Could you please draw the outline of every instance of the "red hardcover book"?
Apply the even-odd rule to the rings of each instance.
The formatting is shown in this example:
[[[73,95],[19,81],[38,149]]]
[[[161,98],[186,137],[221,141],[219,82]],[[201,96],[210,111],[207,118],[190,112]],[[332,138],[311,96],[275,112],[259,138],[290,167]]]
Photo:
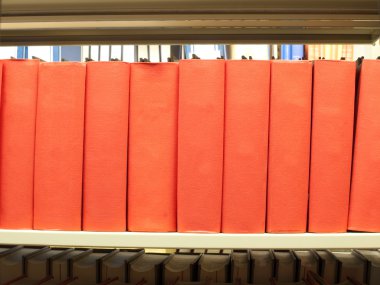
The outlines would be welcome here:
[[[309,201],[309,232],[347,232],[347,227],[351,172],[351,167],[354,113],[355,93],[355,79],[356,67],[355,62],[343,61],[315,61],[314,66],[314,82],[312,121],[310,176]]]
[[[85,64],[68,62],[66,63],[41,63],[38,84],[38,94],[36,128],[34,194],[34,229],[77,230],[81,230],[82,182],[83,153],[84,116],[85,82],[86,68]]]
[[[354,152],[351,191],[348,230],[375,232],[380,232],[380,134],[380,67],[380,60],[364,60],[361,69],[359,89],[359,97]]]
[[[178,139],[178,214],[178,232],[221,232],[221,224],[223,165],[224,116],[225,60],[185,60],[179,62],[179,90]]]
[[[126,231],[127,161],[128,122],[129,102],[129,85],[130,65],[122,62],[87,62],[86,85],[84,159],[83,188],[83,230],[92,231]]]
[[[269,106],[270,80],[270,61],[243,61],[226,61],[226,85],[225,108],[225,136],[224,157],[222,231],[229,233],[254,233],[265,232],[267,173]]]
[[[8,60],[3,62],[3,66],[1,104],[1,145],[0,150],[1,154],[0,167],[0,228],[13,229],[32,229],[33,225],[33,180],[34,158],[35,136],[35,126],[37,91],[37,86],[39,61],[32,60],[28,61],[24,60]]]
[[[177,126],[178,104],[178,64],[174,63],[136,63],[131,66],[130,122],[128,176],[128,231],[140,231],[163,232],[176,231],[177,224],[176,217],[177,161]]]
[[[3,63],[4,62],[0,61],[0,111],[1,109],[1,101],[2,85],[2,75],[3,67]]]
[[[1,101],[2,85],[2,81],[3,65],[3,61],[0,61],[0,115],[1,113]],[[1,143],[1,136],[0,138],[0,145]],[[1,119],[1,114],[0,116],[0,121]],[[0,132],[1,134],[1,130]]]
[[[273,61],[271,67],[271,95],[269,138],[268,187],[267,218],[267,232],[306,232],[308,197],[309,167],[311,120],[312,74],[312,63],[305,61],[292,62],[286,61]]]

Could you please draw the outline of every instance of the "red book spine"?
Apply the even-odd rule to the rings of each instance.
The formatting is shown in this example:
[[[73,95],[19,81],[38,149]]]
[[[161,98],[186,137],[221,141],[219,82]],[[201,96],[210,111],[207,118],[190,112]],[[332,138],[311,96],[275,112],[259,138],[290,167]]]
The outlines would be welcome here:
[[[163,232],[176,231],[177,223],[176,219],[177,159],[177,126],[178,104],[178,63],[162,63],[158,64],[146,63],[136,63],[131,66],[130,120],[128,178],[128,231],[142,231]]]
[[[311,118],[312,71],[312,62],[298,62],[274,61],[271,67],[271,91],[269,139],[268,184],[267,221],[267,232],[306,232],[308,197]]]
[[[36,107],[39,61],[11,60],[3,62],[3,77],[1,100],[1,145],[0,150],[1,154],[0,167],[0,228],[13,229],[31,229],[33,226],[33,181]]]
[[[225,126],[224,167],[222,226],[223,232],[232,233],[256,233],[265,232],[266,204],[267,174],[268,140],[269,108],[270,78],[270,61],[226,61],[226,68]]]
[[[1,120],[1,102],[2,100],[1,101],[2,86],[2,82],[3,66],[3,61],[0,61],[0,120]],[[1,130],[0,132],[0,145],[1,143]],[[0,121],[0,125],[1,125],[1,121]]]
[[[224,60],[184,60],[179,63],[179,77],[178,158],[178,232],[221,232],[221,225],[222,190],[223,174],[223,151],[224,129],[224,106],[225,64]]]
[[[83,184],[83,230],[94,231],[125,231],[126,227],[127,157],[128,125],[129,99],[129,87],[130,65],[122,62],[87,62],[86,85],[85,123],[84,163]]]
[[[350,187],[353,129],[355,94],[355,79],[356,67],[355,62],[343,61],[315,61],[314,66],[314,81],[311,148],[309,215],[309,232],[347,232],[347,227]]]
[[[3,62],[0,61],[0,111],[1,109],[1,101],[2,85],[2,78],[3,66]]]
[[[34,193],[34,229],[81,230],[82,179],[83,155],[84,113],[85,84],[86,66],[81,63],[41,63],[39,76],[36,129]]]
[[[350,203],[348,229],[357,231],[380,232],[380,134],[380,60],[364,60],[361,69],[359,89],[359,98],[355,141]]]

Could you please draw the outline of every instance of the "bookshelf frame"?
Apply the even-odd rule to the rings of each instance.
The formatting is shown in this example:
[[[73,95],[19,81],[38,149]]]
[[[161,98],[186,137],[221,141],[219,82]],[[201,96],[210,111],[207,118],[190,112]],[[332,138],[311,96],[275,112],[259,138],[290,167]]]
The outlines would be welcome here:
[[[0,230],[0,244],[9,245],[17,244],[30,245],[43,245],[73,247],[99,247],[122,248],[159,248],[163,249],[172,248],[245,249],[249,248],[262,249],[347,249],[353,248],[358,249],[380,248],[380,233],[347,233],[325,234],[301,233],[303,234],[215,234],[193,233],[161,233],[127,232],[110,232],[52,231],[22,230]]]
[[[380,37],[380,8],[377,0],[290,0],[286,1],[280,0],[167,0],[163,1],[151,0],[81,0],[77,1],[57,0],[53,1],[37,0],[2,0],[0,14],[2,25],[2,38],[0,45],[102,44],[155,44],[221,43],[373,43]]]

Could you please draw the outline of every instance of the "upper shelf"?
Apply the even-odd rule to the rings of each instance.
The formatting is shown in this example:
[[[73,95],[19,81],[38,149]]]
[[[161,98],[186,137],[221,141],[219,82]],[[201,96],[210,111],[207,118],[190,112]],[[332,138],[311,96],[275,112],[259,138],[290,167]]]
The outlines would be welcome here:
[[[86,232],[52,231],[16,230],[0,230],[0,244],[46,245],[55,246],[96,247],[129,248],[192,248],[245,249],[251,248],[260,249],[324,249],[375,248],[380,249],[380,233],[351,233],[329,234],[313,234],[309,233],[301,234],[219,234],[175,233],[149,233],[127,232]]]
[[[247,0],[80,0],[3,0],[1,6],[1,45],[41,44],[116,43],[241,43],[317,42],[332,43],[373,43],[380,35],[380,1],[374,0]]]

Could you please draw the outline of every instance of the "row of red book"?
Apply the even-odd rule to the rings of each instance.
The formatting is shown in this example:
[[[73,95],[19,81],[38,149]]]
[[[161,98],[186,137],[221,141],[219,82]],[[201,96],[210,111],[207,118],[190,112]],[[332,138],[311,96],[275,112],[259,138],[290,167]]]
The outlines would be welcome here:
[[[58,63],[42,63],[32,60],[0,60],[1,96],[0,228],[11,229],[118,231],[260,233],[265,232],[344,232],[348,230],[380,232],[380,61],[364,60],[359,69],[354,61],[265,61],[185,60],[178,63],[126,63],[122,62]]]

